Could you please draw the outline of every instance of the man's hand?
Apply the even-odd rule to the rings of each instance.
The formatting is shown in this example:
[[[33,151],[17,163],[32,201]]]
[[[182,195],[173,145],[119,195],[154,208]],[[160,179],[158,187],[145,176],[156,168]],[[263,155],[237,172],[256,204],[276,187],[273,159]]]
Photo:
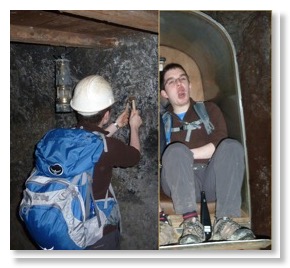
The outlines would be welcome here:
[[[131,131],[130,138],[130,145],[134,147],[140,152],[141,146],[140,147],[139,130],[140,125],[141,127],[142,121],[142,120],[139,114],[139,111],[137,110],[135,105],[132,105],[132,108],[129,121]]]
[[[139,129],[140,125],[141,127],[142,121],[142,120],[139,114],[139,112],[136,108],[136,104],[134,99],[132,102],[132,107],[130,117],[130,127],[133,128]]]
[[[119,115],[116,121],[116,122],[120,128],[126,126],[128,124],[129,120],[129,104],[127,103],[125,110]]]

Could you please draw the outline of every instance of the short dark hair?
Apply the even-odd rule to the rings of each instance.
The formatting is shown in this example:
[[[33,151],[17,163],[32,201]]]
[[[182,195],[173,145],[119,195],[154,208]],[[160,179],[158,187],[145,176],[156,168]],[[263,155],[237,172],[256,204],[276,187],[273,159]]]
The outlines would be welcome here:
[[[160,73],[160,90],[164,90],[165,89],[164,78],[165,74],[170,70],[179,68],[179,69],[183,70],[187,77],[188,77],[188,75],[184,68],[180,64],[176,63],[170,63],[169,65],[168,63]]]
[[[99,124],[103,118],[105,114],[107,111],[111,112],[112,107],[110,106],[100,111],[96,114],[88,116],[84,116],[78,113],[77,114],[77,119],[78,121],[94,123]]]

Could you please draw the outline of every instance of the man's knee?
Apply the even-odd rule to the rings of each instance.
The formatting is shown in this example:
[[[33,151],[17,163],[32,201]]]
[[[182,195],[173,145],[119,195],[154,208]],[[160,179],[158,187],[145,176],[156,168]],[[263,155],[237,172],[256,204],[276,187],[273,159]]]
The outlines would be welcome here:
[[[234,139],[226,138],[228,139],[224,139],[218,146],[218,149],[222,151],[227,151],[233,153],[235,153],[240,156],[244,156],[244,148],[240,142]]]
[[[191,155],[190,151],[187,146],[182,143],[178,142],[174,143],[173,143],[169,145],[168,145],[164,152],[162,159],[164,161],[166,161],[166,159],[170,158],[173,156],[174,158],[178,158],[182,156],[187,155],[192,156],[192,153]]]

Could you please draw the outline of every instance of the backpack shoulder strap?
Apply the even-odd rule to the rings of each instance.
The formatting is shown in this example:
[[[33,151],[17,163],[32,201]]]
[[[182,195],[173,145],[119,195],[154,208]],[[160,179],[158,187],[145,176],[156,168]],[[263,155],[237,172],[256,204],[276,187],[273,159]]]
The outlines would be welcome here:
[[[199,117],[202,121],[205,127],[206,131],[208,135],[215,129],[213,124],[211,123],[204,103],[205,102],[199,101],[194,104],[194,109],[198,115]]]
[[[170,112],[166,111],[162,116],[162,120],[163,122],[165,135],[166,145],[170,143],[171,137],[172,120],[172,116],[171,116]]]
[[[104,145],[104,152],[108,152],[108,149],[106,140],[106,136],[102,133],[95,131],[92,133],[96,134],[96,135],[101,137],[103,141]]]

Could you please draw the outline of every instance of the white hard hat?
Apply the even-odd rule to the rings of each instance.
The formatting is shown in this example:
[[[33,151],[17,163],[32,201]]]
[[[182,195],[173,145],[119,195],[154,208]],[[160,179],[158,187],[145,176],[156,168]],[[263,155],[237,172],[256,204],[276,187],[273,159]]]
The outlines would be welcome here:
[[[83,79],[79,82],[75,88],[73,97],[70,103],[71,107],[80,114],[85,116],[89,116],[95,114],[104,109],[110,106],[115,102],[111,86],[104,78],[98,75],[92,75]]]

